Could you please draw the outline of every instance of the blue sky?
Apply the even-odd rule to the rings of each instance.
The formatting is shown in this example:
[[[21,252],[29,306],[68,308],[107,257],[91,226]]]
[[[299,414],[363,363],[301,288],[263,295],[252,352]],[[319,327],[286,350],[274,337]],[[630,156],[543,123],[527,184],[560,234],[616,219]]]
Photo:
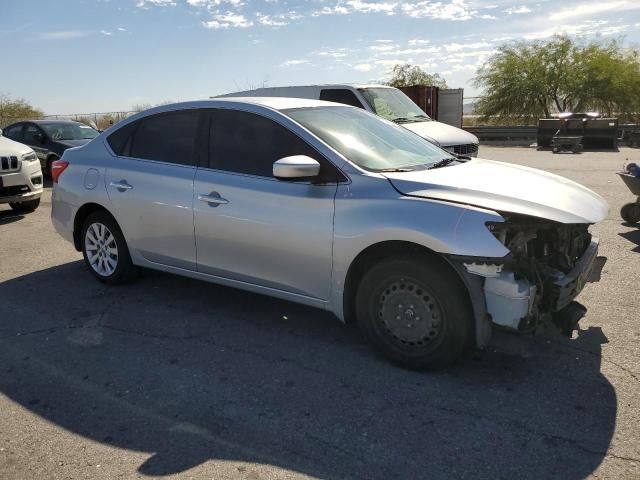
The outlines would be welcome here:
[[[394,63],[407,62],[416,64],[428,71],[441,73],[452,87],[465,87],[465,97],[477,94],[470,82],[478,67],[505,41],[544,39],[558,32],[583,37],[622,38],[626,46],[640,45],[640,0],[446,0],[342,0],[338,1],[318,0],[0,0],[2,59],[4,73],[0,78],[0,93],[24,98],[51,114],[128,110],[133,105],[193,99],[265,85],[384,81]]]

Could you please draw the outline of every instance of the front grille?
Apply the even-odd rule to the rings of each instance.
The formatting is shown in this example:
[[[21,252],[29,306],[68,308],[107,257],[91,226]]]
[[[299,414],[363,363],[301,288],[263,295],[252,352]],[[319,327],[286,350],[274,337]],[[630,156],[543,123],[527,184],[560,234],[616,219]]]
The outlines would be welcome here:
[[[472,144],[467,144],[448,146],[443,146],[444,149],[453,153],[461,155],[473,155],[477,153],[478,149],[478,144],[470,143]]]
[[[15,186],[9,186],[0,188],[0,197],[9,197],[19,195],[24,193],[28,193],[30,190],[27,185],[19,185]]]
[[[2,156],[0,159],[0,171],[5,172],[18,171],[20,168],[20,162],[16,156]]]

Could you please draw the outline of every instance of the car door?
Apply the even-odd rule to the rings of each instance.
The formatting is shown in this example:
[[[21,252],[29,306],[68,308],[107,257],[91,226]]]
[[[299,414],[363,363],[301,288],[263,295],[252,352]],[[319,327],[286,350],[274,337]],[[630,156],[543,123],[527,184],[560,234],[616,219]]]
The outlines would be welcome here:
[[[256,113],[227,109],[218,109],[211,112],[209,160],[208,166],[197,169],[194,191],[194,215],[198,270],[203,273],[322,300],[329,299],[332,259],[334,202],[339,172],[335,167],[298,136],[277,122]],[[300,154],[310,156],[321,162],[321,175],[319,181],[283,181],[272,177],[273,163],[280,158]]]
[[[148,116],[115,132],[108,138],[113,151],[119,153],[109,163],[106,173],[106,186],[112,207],[130,248],[149,262],[191,270],[195,270],[195,251],[193,225],[193,183],[196,170],[196,138],[202,114],[201,110],[181,110]]]

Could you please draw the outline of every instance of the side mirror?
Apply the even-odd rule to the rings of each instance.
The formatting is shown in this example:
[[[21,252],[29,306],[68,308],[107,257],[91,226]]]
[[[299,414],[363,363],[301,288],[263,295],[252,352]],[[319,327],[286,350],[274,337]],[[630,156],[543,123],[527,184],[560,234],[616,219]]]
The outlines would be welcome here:
[[[315,160],[305,155],[296,155],[283,158],[273,163],[273,177],[284,179],[301,178],[305,178],[318,177],[320,170],[320,164]]]

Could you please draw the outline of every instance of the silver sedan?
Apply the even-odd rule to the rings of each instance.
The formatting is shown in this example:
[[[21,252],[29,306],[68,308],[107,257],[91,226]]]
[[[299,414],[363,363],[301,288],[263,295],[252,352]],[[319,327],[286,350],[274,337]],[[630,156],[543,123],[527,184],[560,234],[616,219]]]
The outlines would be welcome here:
[[[281,98],[231,98],[161,106],[135,115],[104,132],[85,146],[70,149],[51,167],[54,182],[52,220],[58,232],[82,252],[89,271],[100,281],[112,285],[131,280],[141,266],[286,299],[331,311],[342,321],[356,321],[376,348],[389,359],[409,368],[439,368],[450,364],[468,347],[488,344],[493,326],[527,331],[568,305],[582,288],[597,253],[598,241],[588,232],[588,226],[605,218],[608,207],[602,198],[586,188],[558,176],[518,166],[452,155],[404,128],[356,108],[312,100]]]

